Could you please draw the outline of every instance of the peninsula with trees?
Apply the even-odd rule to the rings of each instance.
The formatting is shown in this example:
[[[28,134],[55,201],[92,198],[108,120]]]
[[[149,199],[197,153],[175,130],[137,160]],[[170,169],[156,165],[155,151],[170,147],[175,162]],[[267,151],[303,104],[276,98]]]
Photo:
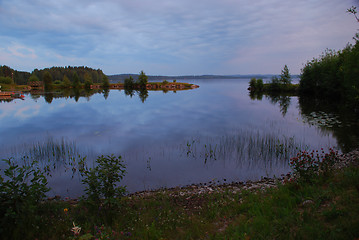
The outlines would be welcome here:
[[[130,76],[123,81],[119,81],[116,83],[103,73],[102,69],[94,69],[82,66],[80,67],[74,67],[70,66],[66,67],[57,67],[47,68],[40,70],[36,69],[31,73],[18,71],[4,65],[0,67],[0,85],[2,86],[2,90],[20,90],[24,91],[31,90],[41,90],[50,91],[56,89],[83,89],[87,90],[96,89],[122,89],[130,91],[137,90],[162,90],[167,91],[184,90],[197,88],[200,86],[192,84],[179,82],[175,80],[171,82],[164,80],[160,82],[148,81],[148,76],[142,71],[137,75]]]

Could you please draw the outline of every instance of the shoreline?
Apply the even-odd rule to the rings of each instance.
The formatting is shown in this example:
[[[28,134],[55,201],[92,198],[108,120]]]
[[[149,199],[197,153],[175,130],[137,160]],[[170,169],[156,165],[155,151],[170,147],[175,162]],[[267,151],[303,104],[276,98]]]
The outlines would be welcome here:
[[[171,90],[175,91],[180,90],[187,90],[199,88],[199,85],[189,83],[175,82],[162,83],[160,82],[150,82],[146,84],[146,90],[164,90],[166,91]],[[2,84],[4,87],[3,91],[18,91],[29,92],[35,90],[44,90],[44,86],[41,82],[37,82],[28,85]],[[88,90],[95,90],[110,89],[125,90],[124,83],[110,83],[109,87],[105,88],[100,84],[92,84]],[[53,85],[52,90],[61,90],[76,89],[71,86],[69,87],[62,87],[58,85]],[[134,86],[132,90],[141,90],[140,86]],[[77,89],[87,89],[83,85]]]
[[[293,176],[290,172],[286,174],[283,174],[279,177],[267,178],[269,177],[263,177],[259,180],[253,181],[252,180],[218,184],[218,185],[214,182],[193,184],[168,188],[162,188],[150,190],[139,191],[125,195],[124,198],[130,200],[150,198],[160,194],[166,194],[170,197],[187,197],[188,201],[191,197],[217,193],[230,192],[234,194],[240,194],[243,190],[252,192],[257,190],[263,191],[269,188],[276,188],[279,184],[283,184],[291,180]],[[359,149],[355,149],[350,152],[340,155],[339,160],[334,164],[334,168],[339,170],[340,169],[353,165],[359,166]],[[78,204],[78,198],[68,198],[62,199],[62,197],[57,195],[57,196],[47,198],[48,201],[57,200],[69,202],[71,204]]]

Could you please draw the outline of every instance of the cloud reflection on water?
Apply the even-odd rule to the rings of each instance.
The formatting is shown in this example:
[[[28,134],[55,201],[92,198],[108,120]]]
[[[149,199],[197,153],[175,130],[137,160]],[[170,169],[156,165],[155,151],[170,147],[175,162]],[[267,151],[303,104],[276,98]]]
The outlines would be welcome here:
[[[25,101],[18,102],[14,105],[1,104],[3,118],[0,119],[0,158],[11,154],[8,149],[21,153],[26,151],[25,146],[30,147],[38,142],[43,143],[50,139],[60,142],[64,139],[68,142],[76,144],[76,148],[81,156],[88,156],[89,166],[97,156],[110,154],[122,155],[127,165],[127,175],[124,180],[130,191],[211,181],[212,179],[234,181],[259,178],[268,175],[280,175],[288,170],[287,159],[267,158],[263,159],[256,153],[250,157],[236,153],[236,146],[240,144],[235,137],[260,138],[264,136],[276,136],[279,140],[293,138],[301,146],[307,145],[311,147],[336,145],[336,141],[331,134],[324,136],[319,134],[317,130],[297,120],[300,116],[297,106],[298,101],[296,97],[291,98],[291,103],[284,117],[281,113],[279,107],[265,98],[260,101],[252,101],[248,95],[247,89],[249,79],[238,79],[234,80],[199,80],[189,81],[200,85],[199,89],[174,93],[151,92],[143,104],[136,95],[132,98],[125,95],[123,91],[112,90],[106,100],[101,93],[92,95],[90,100],[80,97],[77,102],[70,98],[54,98],[49,105],[41,95],[36,102],[27,97]],[[81,192],[80,180],[77,176],[72,180],[65,180],[69,173],[61,173],[62,167],[56,169],[56,173],[50,182],[55,186],[61,186],[55,179],[64,183],[60,189],[54,190],[60,194],[76,195]],[[187,144],[195,139],[196,157],[187,156]],[[216,161],[211,155],[211,150],[216,149]],[[72,182],[70,186],[64,184]]]

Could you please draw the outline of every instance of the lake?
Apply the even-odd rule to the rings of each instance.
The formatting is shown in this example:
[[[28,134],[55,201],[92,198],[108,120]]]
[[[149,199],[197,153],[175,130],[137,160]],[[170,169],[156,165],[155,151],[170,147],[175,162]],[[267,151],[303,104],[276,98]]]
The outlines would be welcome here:
[[[321,104],[296,97],[282,97],[250,96],[247,90],[249,79],[194,79],[183,81],[200,85],[198,89],[174,92],[150,91],[147,96],[140,98],[137,93],[131,97],[123,91],[111,90],[107,93],[97,93],[92,95],[72,97],[68,95],[61,97],[55,94],[25,94],[25,100],[16,99],[10,102],[0,102],[0,159],[12,157],[19,160],[37,159],[43,166],[49,166],[49,185],[52,189],[49,194],[73,197],[82,196],[83,190],[76,164],[79,159],[86,156],[87,165],[91,167],[97,156],[110,154],[121,155],[126,165],[127,173],[123,181],[129,192],[210,182],[225,183],[236,181],[258,180],[262,177],[279,176],[290,171],[289,161],[298,151],[334,147],[341,151],[347,151],[358,146],[358,121],[353,113],[331,105]]]

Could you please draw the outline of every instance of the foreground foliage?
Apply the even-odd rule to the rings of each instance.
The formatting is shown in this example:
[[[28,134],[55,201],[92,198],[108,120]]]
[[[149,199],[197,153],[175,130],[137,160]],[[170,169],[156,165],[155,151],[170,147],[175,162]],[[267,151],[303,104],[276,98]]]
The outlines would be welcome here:
[[[119,199],[126,193],[125,187],[119,186],[120,182],[123,178],[125,174],[125,166],[120,156],[116,157],[112,155],[107,157],[103,156],[98,157],[96,161],[97,166],[92,168],[88,169],[83,168],[81,171],[84,176],[82,181],[86,186],[85,192],[86,196],[84,197],[85,201],[91,205],[96,208],[102,206],[109,210],[119,204]]]
[[[40,201],[45,197],[45,193],[49,191],[47,187],[47,180],[44,171],[35,166],[37,162],[34,162],[20,166],[11,159],[4,160],[7,167],[3,172],[3,178],[0,174],[0,214],[1,218],[0,233],[3,236],[9,235],[15,237],[19,237],[23,234],[21,229],[28,228],[38,228],[38,223],[41,217],[38,214],[41,206]]]
[[[99,156],[96,167],[84,170],[86,175],[84,182],[87,186],[87,196],[77,203],[69,200],[46,201],[40,202],[38,198],[31,202],[31,211],[16,212],[16,219],[24,219],[7,225],[2,230],[2,239],[200,239],[355,239],[359,237],[359,171],[358,165],[339,169],[333,167],[339,155],[332,150],[328,153],[318,152],[302,152],[292,159],[293,174],[291,178],[279,183],[277,187],[265,190],[243,190],[238,192],[230,190],[229,185],[222,186],[221,191],[204,194],[193,193],[189,195],[183,194],[180,189],[161,190],[154,193],[120,197],[124,191],[117,189],[117,183],[122,179],[124,168],[120,157],[108,156]],[[9,171],[17,171],[21,177],[10,178],[8,182],[1,181],[2,202],[12,201],[13,191],[7,190],[11,180],[13,185],[26,189],[30,196],[38,192],[42,197],[46,190],[46,183],[41,173],[27,168],[32,174],[21,174],[24,169],[8,162],[8,176],[16,176]],[[21,184],[17,184],[18,180],[24,179],[25,176],[29,177],[28,188]],[[3,224],[10,215],[2,215]],[[116,204],[109,204],[107,200],[116,201]],[[25,195],[22,201],[27,202]]]

